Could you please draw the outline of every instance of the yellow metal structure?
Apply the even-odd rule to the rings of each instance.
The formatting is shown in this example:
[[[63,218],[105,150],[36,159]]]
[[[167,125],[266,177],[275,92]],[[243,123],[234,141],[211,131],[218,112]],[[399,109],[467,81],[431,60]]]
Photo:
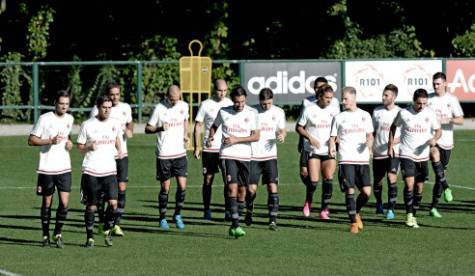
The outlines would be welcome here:
[[[202,43],[198,40],[192,40],[188,46],[191,56],[184,56],[179,59],[180,81],[180,88],[183,95],[183,99],[188,101],[189,109],[190,135],[191,133],[194,95],[196,95],[198,106],[201,102],[203,94],[207,94],[208,98],[210,97],[211,91],[212,61],[210,57],[202,57],[201,54],[203,47]],[[194,55],[192,47],[195,43],[199,45],[198,55]],[[193,143],[190,143],[189,149],[191,149]]]

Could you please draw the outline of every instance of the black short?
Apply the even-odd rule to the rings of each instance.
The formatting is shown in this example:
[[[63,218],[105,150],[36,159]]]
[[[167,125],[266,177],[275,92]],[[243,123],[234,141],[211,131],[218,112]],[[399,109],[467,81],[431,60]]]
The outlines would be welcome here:
[[[219,173],[219,152],[202,152],[202,161],[203,175]]]
[[[249,184],[258,184],[262,174],[262,184],[268,184],[273,183],[278,184],[278,173],[277,162],[276,158],[271,160],[261,161],[250,161],[250,173]]]
[[[323,162],[329,160],[333,159],[333,160],[336,158],[332,157],[328,156],[330,155],[320,155],[312,153],[308,153],[308,160],[311,159],[318,159]]]
[[[121,159],[116,159],[117,178],[118,183],[123,182],[128,182],[128,157],[124,157]]]
[[[415,182],[417,183],[424,182],[426,179],[428,175],[428,161],[415,162],[415,161],[409,159],[403,158],[401,158],[401,170],[403,178],[411,177],[415,177]]]
[[[308,152],[304,150],[302,150],[300,154],[300,167],[306,167],[308,166],[309,152]]]
[[[436,145],[436,146],[439,151],[440,156],[440,160],[444,168],[444,170],[447,170],[450,159],[451,154],[451,150],[446,150],[442,148],[438,145]]]
[[[345,191],[349,188],[354,188],[355,186],[360,189],[366,186],[371,186],[370,174],[369,165],[342,164],[339,165],[339,170],[338,174],[340,187],[341,191]]]
[[[173,159],[161,159],[157,158],[156,169],[156,179],[160,181],[165,181],[173,177],[187,177],[187,160],[186,156]]]
[[[103,196],[105,200],[113,200],[118,198],[118,186],[117,179],[115,175],[111,175],[102,177],[97,177],[86,174],[82,174],[81,183],[82,194],[83,198],[82,201],[89,205],[95,205],[98,203],[98,199]]]
[[[397,156],[397,158],[395,158],[373,159],[372,165],[373,169],[373,180],[381,179],[388,173],[398,174],[400,169],[400,160]]]
[[[59,192],[71,192],[71,173],[67,171],[67,173],[55,175],[39,174],[38,173],[37,186],[42,188],[37,189],[37,194],[43,196],[49,196],[55,194],[55,188],[56,186]]]
[[[250,161],[242,161],[230,159],[221,159],[221,170],[226,184],[231,184],[235,183],[241,186],[247,186],[249,182],[250,166]]]

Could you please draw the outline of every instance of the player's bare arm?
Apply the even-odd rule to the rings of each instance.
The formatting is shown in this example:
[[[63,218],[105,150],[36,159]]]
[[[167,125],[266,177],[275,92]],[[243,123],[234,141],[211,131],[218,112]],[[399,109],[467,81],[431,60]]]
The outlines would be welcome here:
[[[131,123],[127,123],[126,126],[125,133],[127,139],[128,137],[128,139],[133,137],[133,122],[129,122]]]
[[[207,138],[207,145],[205,146],[210,147],[211,147],[212,143],[214,140],[214,136],[217,130],[218,126],[217,127],[214,123],[210,129],[209,134],[209,136]]]
[[[196,159],[198,159],[200,158],[200,154],[199,143],[202,130],[203,123],[201,122],[195,122],[193,134],[193,142],[194,154],[193,154]]]
[[[367,133],[366,136],[366,145],[368,148],[370,156],[372,157],[373,146],[374,138],[373,133]]]
[[[333,158],[337,157],[336,156],[336,146],[337,136],[331,136],[329,140],[329,144],[328,151],[329,149],[328,155]]]
[[[435,147],[442,134],[442,132],[441,128],[435,130],[433,138],[428,141],[428,142],[431,147]]]
[[[277,136],[276,137],[279,142],[283,143],[285,142],[286,134],[287,136],[287,131],[284,127],[283,129],[279,129],[277,133]]]
[[[77,147],[80,153],[84,154],[90,151],[94,151],[96,148],[96,146],[93,140],[92,142],[91,142],[84,144],[77,144]]]
[[[396,139],[394,138],[395,136],[396,129],[396,125],[393,123],[390,128],[388,143],[388,150],[387,154],[392,158],[394,157],[394,152],[393,147],[396,143],[395,142]]]
[[[305,128],[305,127],[298,124],[297,123],[297,128],[296,126],[297,131],[303,138],[308,140],[312,146],[318,149],[319,149],[321,145],[320,145],[319,141],[310,135]]]
[[[63,137],[59,134],[57,134],[57,135],[51,138],[45,139],[41,139],[41,138],[34,135],[30,135],[28,140],[28,144],[31,146],[35,146],[52,145],[58,144],[62,141]]]
[[[189,133],[189,122],[188,120],[184,120],[184,144],[186,149],[188,147],[190,142]]]
[[[242,137],[230,136],[225,138],[223,142],[226,145],[231,145],[239,143],[256,142],[260,139],[260,131],[258,130],[252,130],[251,133],[251,135],[246,137]]]

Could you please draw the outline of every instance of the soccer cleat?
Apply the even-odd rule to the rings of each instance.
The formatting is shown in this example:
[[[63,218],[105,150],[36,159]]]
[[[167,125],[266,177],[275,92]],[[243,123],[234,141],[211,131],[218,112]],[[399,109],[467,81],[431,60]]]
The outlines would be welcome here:
[[[277,225],[275,221],[273,221],[269,223],[269,229],[273,231],[277,231]]]
[[[245,220],[245,224],[248,226],[252,225],[253,219],[252,217],[253,215],[252,211],[248,210],[247,212],[246,210]]]
[[[413,226],[411,227],[415,228],[419,228],[419,226],[417,222],[416,217],[413,217],[412,221],[413,219]]]
[[[350,228],[350,232],[354,234],[360,233],[359,232],[359,228],[357,224],[358,223],[351,223]]]
[[[182,219],[181,215],[175,215],[174,218],[175,223],[177,228],[181,230],[185,228],[185,225]]]
[[[328,220],[330,219],[329,214],[329,213],[328,209],[325,209],[321,211],[319,216],[321,220]]]
[[[453,197],[452,192],[450,188],[446,188],[444,191],[444,201],[449,202],[453,201]]]
[[[303,213],[304,217],[308,217],[310,216],[311,208],[311,202],[307,201],[305,201],[303,208]]]
[[[357,213],[355,217],[356,221],[356,225],[357,223],[358,228],[360,231],[363,230],[364,227],[363,224],[361,216],[358,214]]]
[[[122,236],[120,237],[124,236],[124,233],[119,225],[116,225],[111,229],[112,235],[117,236]]]
[[[55,243],[57,248],[63,249],[64,247],[64,242],[62,238],[62,235],[60,234],[56,234],[58,235],[53,236],[53,240]]]
[[[48,236],[43,236],[43,238],[41,242],[41,246],[44,247],[50,247],[50,240]]]
[[[436,208],[431,208],[429,214],[431,216],[437,218],[442,218],[442,216],[438,211]]]
[[[237,227],[235,228],[231,227],[229,230],[229,236],[233,236],[234,238],[238,239],[238,238],[243,236],[247,234],[246,233],[241,227]]]
[[[204,213],[203,218],[206,220],[210,220],[211,222],[212,218],[212,215],[211,210],[205,210]]]
[[[384,208],[382,203],[377,203],[376,206],[376,212],[374,213],[379,214],[384,214]]]
[[[98,234],[104,234],[104,225],[102,224],[98,224]]]
[[[413,218],[414,218],[412,213],[408,213],[406,216],[406,220],[405,222],[406,226],[410,227],[414,227],[414,222]]]
[[[386,214],[386,218],[387,220],[391,220],[394,219],[395,215],[393,211],[394,210],[389,209]]]
[[[161,229],[166,230],[170,229],[169,228],[169,226],[167,221],[164,217],[164,219],[160,220],[159,224]]]
[[[232,220],[231,215],[231,213],[230,212],[226,210],[225,213],[224,220],[227,221],[231,221]]]
[[[89,240],[88,238],[84,246],[86,248],[93,248],[95,243],[94,239],[93,238],[89,238]]]
[[[112,238],[112,230],[108,230],[104,232],[104,240],[107,247],[111,247],[113,245]]]

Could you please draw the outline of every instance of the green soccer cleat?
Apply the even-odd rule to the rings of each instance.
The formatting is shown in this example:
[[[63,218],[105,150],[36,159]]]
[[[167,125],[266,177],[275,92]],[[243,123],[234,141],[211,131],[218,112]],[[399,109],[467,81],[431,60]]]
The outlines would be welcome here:
[[[104,240],[107,247],[111,247],[113,245],[112,238],[112,230],[108,230],[104,232]]]
[[[237,239],[240,237],[245,236],[246,234],[246,233],[241,227],[237,227],[235,228],[231,227],[229,230],[229,236],[231,236]]]
[[[116,225],[111,229],[112,235],[116,236],[120,236],[120,237],[124,236],[124,233],[119,225]]]
[[[55,243],[57,248],[63,249],[64,247],[64,242],[62,238],[62,235],[60,234],[56,234],[58,235],[53,236],[53,240]]]
[[[444,191],[444,199],[446,202],[450,202],[453,201],[453,197],[452,192],[450,188],[446,188]]]
[[[89,238],[89,240],[88,238],[84,246],[86,248],[94,248],[95,242],[93,238]]]
[[[431,208],[429,214],[431,216],[437,218],[442,218],[442,216],[438,211],[436,208]]]

